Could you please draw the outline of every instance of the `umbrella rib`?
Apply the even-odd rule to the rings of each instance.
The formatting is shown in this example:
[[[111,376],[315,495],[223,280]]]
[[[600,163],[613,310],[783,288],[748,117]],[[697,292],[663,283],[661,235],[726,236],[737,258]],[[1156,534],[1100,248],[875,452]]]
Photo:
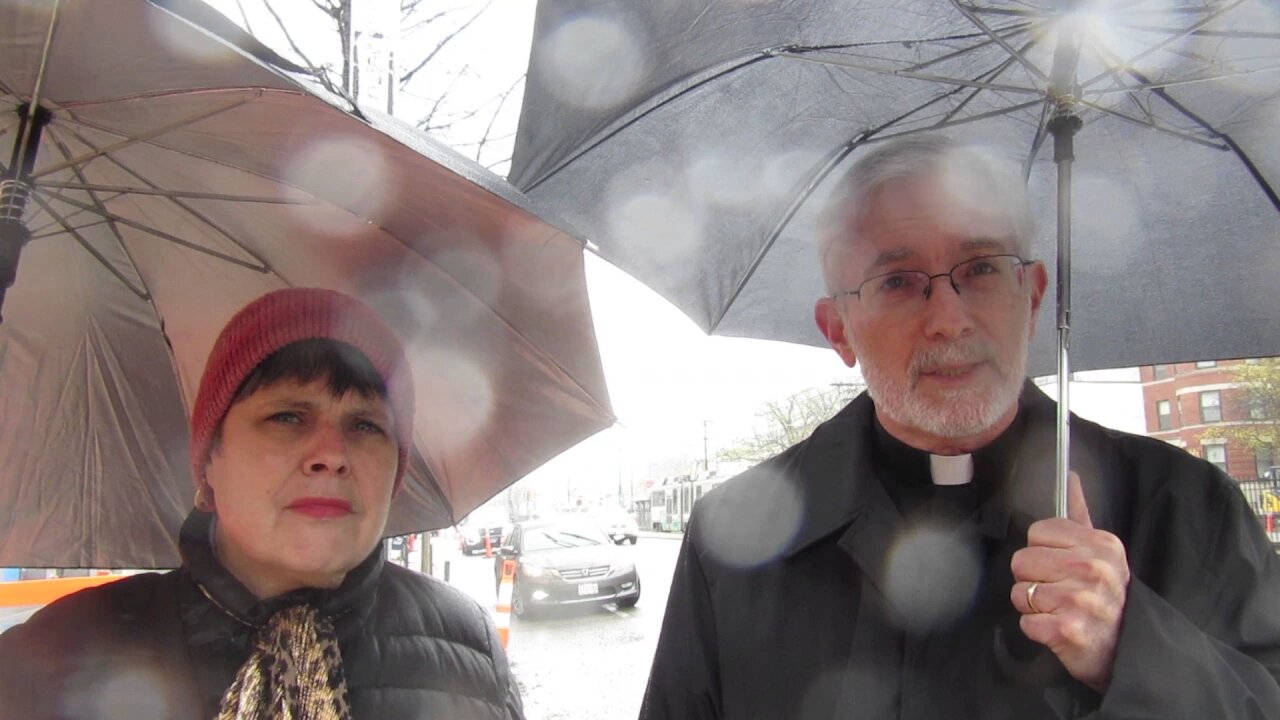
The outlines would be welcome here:
[[[981,93],[980,88],[974,90],[954,108],[943,116],[943,122],[947,122],[957,114]],[[1011,66],[1014,61],[1012,57],[1008,57],[1002,62],[979,77],[985,76],[992,79],[997,77]],[[1031,49],[1040,39],[1033,37],[1026,42],[1018,51],[1024,53]]]
[[[1077,86],[1082,90],[1109,76],[1114,76],[1120,67],[1131,68],[1135,63],[1149,55],[1185,37],[1189,34],[1242,4],[1246,0],[1233,0],[1233,2],[1215,10],[1187,28],[1178,32],[1151,46],[1117,66],[1109,66],[1106,70],[1083,82]]]
[[[48,196],[59,201],[154,236],[189,249],[217,258],[244,268],[267,274],[272,272],[271,268],[265,265],[256,265],[215,250],[206,248],[173,235],[137,222],[108,211],[104,208],[95,208],[62,194],[45,189]]]
[[[898,69],[883,69],[846,60],[829,57],[815,57],[813,52],[803,49],[798,52],[796,48],[786,48],[773,52],[774,56],[819,64],[850,68],[876,74],[920,80],[925,82],[1021,94],[1041,95],[1043,91],[1036,88],[992,83],[976,80],[968,80]]]
[[[72,226],[53,209],[47,200],[38,193],[33,193],[32,197],[39,206],[56,222],[63,227],[64,232],[72,236],[78,244],[130,291],[141,300],[147,301],[151,299],[150,293],[144,288],[137,287],[116,268],[109,261],[81,235],[78,228]]]
[[[70,218],[83,213],[78,210],[76,212],[63,216],[67,221],[68,224],[62,229],[52,229],[60,226],[60,223],[52,220],[44,224],[37,229],[31,230],[31,241],[42,240],[51,238],[74,229],[80,231],[106,224],[107,220],[98,220],[78,225],[70,225]]]
[[[108,218],[105,224],[128,260],[129,264],[137,273],[145,288],[145,281],[136,261],[125,242],[116,224]],[[60,136],[60,131],[52,131],[47,134],[50,140],[65,159],[71,156],[70,148]],[[105,204],[95,191],[90,190],[86,193],[92,201],[93,205],[100,209],[105,209]],[[71,167],[71,171],[82,183],[87,181],[82,166]],[[150,295],[148,289],[147,297],[142,299],[149,299]]]
[[[998,116],[1012,114],[1040,104],[1044,101],[1037,99],[986,112],[952,121],[941,121],[925,127],[884,134],[878,134],[874,141],[878,142],[901,136],[960,126]]]
[[[1280,197],[1251,159],[1235,141],[1230,135],[1217,130],[1191,110],[1184,106],[1162,89],[1157,88],[1151,91],[1180,113],[1195,123],[1209,133],[1222,140],[1242,163],[1276,210],[1280,212]],[[1149,82],[1145,75],[1137,70],[1131,68],[1126,71],[1143,83]]]
[[[1024,182],[1029,180],[1033,162],[1039,153],[1047,136],[1046,132],[1049,119],[1053,116],[1053,111],[1055,104],[1052,98],[1046,97],[1042,104],[1042,108],[1036,131],[1032,139],[1031,145],[1023,162],[1022,173]]]
[[[1033,63],[1017,51],[984,22],[957,0],[950,0],[951,4],[958,10],[973,24],[989,36],[1033,75],[1045,83],[1049,84],[1049,78]]]
[[[1210,30],[1198,29],[1184,34],[1207,37],[1221,37],[1231,39],[1254,39],[1275,40],[1280,39],[1280,33],[1274,33],[1250,31],[1224,30]],[[1115,23],[1119,27],[1146,32],[1163,33],[1171,33],[1184,32],[1181,28],[1139,25],[1128,23]]]
[[[43,177],[70,167],[83,164],[98,157],[104,156],[129,146],[149,140],[172,131],[195,123],[239,107],[260,98],[263,93],[259,88],[251,97],[240,99],[227,105],[154,128],[141,134],[102,148],[95,148],[94,152],[85,154],[42,169],[32,174],[32,179]],[[95,147],[91,144],[87,143],[91,147]]]
[[[1274,66],[1244,70],[1207,76],[1135,85],[1119,85],[1112,88],[1093,90],[1083,93],[1083,96],[1095,97],[1119,93],[1131,94],[1139,91],[1181,87],[1208,82],[1213,82],[1247,76],[1259,73],[1280,71],[1280,65]]]
[[[582,146],[520,190],[530,192],[571,164],[601,144],[629,127],[643,118],[682,96],[712,81],[745,67],[774,57],[769,50],[744,58],[735,59],[722,63],[688,85],[660,99],[651,99],[651,105],[642,109],[638,108],[632,111],[627,119],[614,127],[603,130],[581,145]]]
[[[982,42],[947,53],[927,61],[908,66],[906,70],[914,72],[921,70],[936,64],[957,58],[995,44],[994,40],[988,37]],[[1034,23],[1022,23],[999,29],[1003,31],[1007,31],[1006,38],[1011,38],[1023,34],[1034,27]]]
[[[1045,13],[1032,10],[1022,10],[1011,8],[1000,8],[979,6],[968,3],[960,3],[961,6],[977,14],[1021,17],[1025,18],[1030,17],[1041,18],[1045,17]]]
[[[268,262],[251,249],[247,247],[225,229],[202,214],[176,198],[170,198],[171,202],[217,232],[243,252],[251,257],[261,265],[265,272],[273,270]],[[159,186],[149,180],[143,175],[114,156],[106,155],[106,160],[110,162],[149,187],[154,190],[159,190]],[[72,135],[80,142],[90,148],[95,148],[94,144],[78,132],[71,131]],[[205,158],[178,150],[169,150],[186,156],[206,160]]]
[[[1116,118],[1141,127],[1145,127],[1177,138],[1213,149],[1223,151],[1230,150],[1227,146],[1210,141],[1190,133],[1161,125],[1153,119],[1143,119],[1109,108],[1085,101],[1080,101],[1080,104]]]
[[[107,185],[90,183],[73,183],[49,181],[42,181],[34,184],[38,187],[43,187],[67,190],[97,191],[115,193],[115,197],[130,195],[161,196],[169,198],[200,199],[252,203],[298,205],[317,205],[315,200],[278,198],[189,191],[177,191],[149,188]]]

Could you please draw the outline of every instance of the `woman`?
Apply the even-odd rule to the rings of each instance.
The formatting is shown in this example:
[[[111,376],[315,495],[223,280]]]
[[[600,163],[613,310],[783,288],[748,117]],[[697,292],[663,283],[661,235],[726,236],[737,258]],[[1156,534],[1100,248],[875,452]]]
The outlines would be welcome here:
[[[287,289],[268,294],[245,307],[225,326],[210,355],[192,412],[190,449],[197,505],[179,532],[182,567],[169,573],[134,576],[63,598],[0,637],[0,718],[367,718],[521,718],[520,698],[492,623],[480,605],[445,584],[385,562],[381,539],[393,497],[400,488],[412,441],[413,386],[403,349],[393,333],[368,307],[345,295],[320,289]]]

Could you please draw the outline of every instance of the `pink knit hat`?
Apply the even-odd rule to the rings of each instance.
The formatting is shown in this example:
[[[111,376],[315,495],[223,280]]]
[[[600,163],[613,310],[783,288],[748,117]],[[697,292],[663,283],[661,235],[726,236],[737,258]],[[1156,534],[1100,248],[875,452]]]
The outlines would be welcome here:
[[[209,355],[192,412],[190,456],[193,475],[198,488],[203,479],[213,440],[243,380],[268,356],[290,343],[308,339],[328,339],[349,343],[364,354],[386,384],[388,402],[394,418],[399,453],[395,484],[398,488],[405,472],[411,446],[414,397],[412,376],[401,344],[395,334],[370,307],[349,296],[322,288],[287,288],[266,294],[241,309],[224,327]]]

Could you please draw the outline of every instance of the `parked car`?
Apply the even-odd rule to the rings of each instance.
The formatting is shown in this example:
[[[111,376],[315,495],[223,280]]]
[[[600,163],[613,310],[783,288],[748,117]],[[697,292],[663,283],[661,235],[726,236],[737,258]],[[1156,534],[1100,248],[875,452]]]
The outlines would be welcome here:
[[[459,546],[464,555],[483,553],[488,549],[496,551],[501,541],[505,528],[509,526],[509,518],[501,513],[486,511],[482,509],[470,514],[457,525]]]
[[[614,603],[623,608],[634,606],[640,598],[641,583],[629,552],[615,546],[597,524],[586,517],[575,516],[559,519],[532,520],[516,523],[500,548],[495,563],[495,581],[500,583],[504,560],[515,560],[512,612],[519,617],[526,617],[538,608],[557,605],[596,604]]]
[[[597,522],[614,543],[621,544],[626,541],[633,545],[637,543],[638,533],[638,526],[634,517],[621,508],[616,507],[603,510],[597,513],[596,518]]]

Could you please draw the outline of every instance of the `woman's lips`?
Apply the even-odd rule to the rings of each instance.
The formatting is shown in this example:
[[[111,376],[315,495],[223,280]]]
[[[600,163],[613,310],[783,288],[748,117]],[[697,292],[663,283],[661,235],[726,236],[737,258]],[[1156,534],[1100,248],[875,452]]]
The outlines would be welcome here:
[[[340,498],[310,497],[304,497],[291,502],[286,509],[317,519],[330,519],[343,517],[352,513],[353,509],[350,503]]]

